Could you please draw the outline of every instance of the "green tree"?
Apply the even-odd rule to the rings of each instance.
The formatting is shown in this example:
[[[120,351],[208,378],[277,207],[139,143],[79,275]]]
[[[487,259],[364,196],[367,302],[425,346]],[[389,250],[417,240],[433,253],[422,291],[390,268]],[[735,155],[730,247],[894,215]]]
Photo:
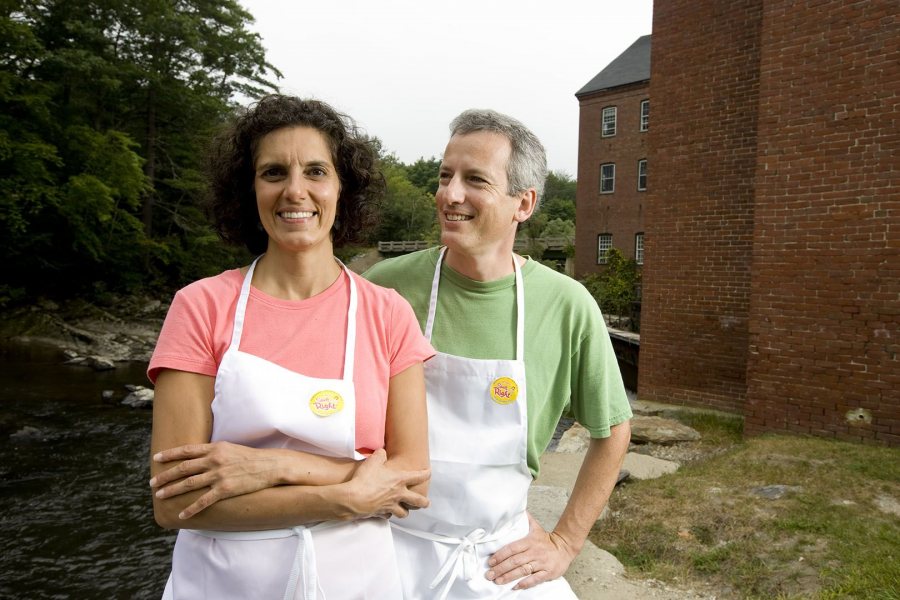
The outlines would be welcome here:
[[[570,220],[565,220],[558,218],[548,220],[540,235],[545,238],[554,238],[559,237],[564,238],[570,243],[574,241],[575,233],[575,224]]]
[[[381,241],[398,240],[425,240],[431,231],[435,218],[435,210],[433,196],[415,185],[409,180],[404,165],[391,161],[383,161],[382,165],[387,185],[385,200],[382,207],[380,223],[376,238]]]
[[[613,247],[608,250],[606,256],[607,260],[603,273],[586,277],[583,283],[595,299],[603,312],[619,325],[630,320],[633,304],[637,299],[637,286],[640,281],[640,273],[636,262],[632,259],[626,259],[619,249]]]
[[[548,221],[559,220],[575,222],[576,216],[575,202],[576,198],[576,181],[570,178],[566,173],[559,171],[550,171],[545,182],[544,196],[540,205],[540,211],[547,216]]]
[[[573,205],[576,199],[576,190],[577,182],[566,173],[562,171],[550,171],[545,182],[544,197],[548,199],[556,198],[572,200]]]
[[[576,209],[574,200],[557,197],[553,197],[548,199],[540,205],[540,211],[548,216],[548,220],[560,220],[572,222],[574,223],[576,218]]]
[[[202,252],[215,239],[202,213],[200,162],[208,135],[232,109],[234,96],[254,97],[276,88],[266,78],[280,75],[267,61],[259,37],[246,28],[253,18],[234,0],[102,0],[75,2],[60,0],[8,1],[0,19],[3,70],[0,77],[0,247],[9,265],[6,288],[75,294],[100,282],[112,289],[163,281],[174,283],[217,269],[233,252],[216,243],[216,251]]]
[[[439,173],[441,160],[432,156],[430,159],[419,158],[416,162],[407,167],[407,175],[410,182],[417,187],[423,190],[432,196],[437,192],[439,181]]]

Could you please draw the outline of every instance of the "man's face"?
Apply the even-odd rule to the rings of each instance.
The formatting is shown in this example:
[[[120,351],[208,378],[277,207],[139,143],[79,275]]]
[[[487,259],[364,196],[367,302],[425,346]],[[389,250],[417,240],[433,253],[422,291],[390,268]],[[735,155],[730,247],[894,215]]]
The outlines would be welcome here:
[[[528,217],[521,212],[522,194],[508,196],[507,166],[511,151],[509,140],[501,134],[485,131],[480,131],[462,135],[454,135],[447,145],[440,168],[439,186],[435,196],[438,216],[441,227],[441,241],[450,249],[472,255],[481,254],[514,237],[518,222]]]

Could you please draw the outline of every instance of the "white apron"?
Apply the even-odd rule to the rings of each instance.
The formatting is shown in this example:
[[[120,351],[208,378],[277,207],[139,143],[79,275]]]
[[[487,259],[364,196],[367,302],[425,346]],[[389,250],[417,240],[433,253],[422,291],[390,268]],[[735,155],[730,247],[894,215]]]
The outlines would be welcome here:
[[[367,519],[348,522],[328,522],[286,529],[240,532],[179,530],[174,552],[172,570],[163,595],[164,600],[200,599],[371,600],[402,599],[390,528],[385,519]],[[239,350],[250,286],[257,258],[246,273],[237,306],[231,343],[223,357],[216,376],[211,441],[227,441],[259,448],[287,448],[331,456],[363,459],[355,450],[355,396],[353,380],[357,303],[356,284],[343,267],[351,286],[343,379],[319,379],[305,376]]]
[[[429,497],[432,504],[426,509],[411,511],[408,518],[391,521],[406,600],[507,598],[560,600],[575,597],[567,582],[561,578],[527,590],[513,591],[514,582],[501,586],[485,579],[488,558],[505,545],[526,536],[529,530],[526,512],[527,493],[533,478],[527,464],[527,411],[524,354],[524,289],[520,268],[513,255],[517,308],[515,360],[490,360],[461,357],[439,352],[425,364],[431,474]],[[438,259],[434,274],[425,335],[431,341],[436,309],[444,249]]]

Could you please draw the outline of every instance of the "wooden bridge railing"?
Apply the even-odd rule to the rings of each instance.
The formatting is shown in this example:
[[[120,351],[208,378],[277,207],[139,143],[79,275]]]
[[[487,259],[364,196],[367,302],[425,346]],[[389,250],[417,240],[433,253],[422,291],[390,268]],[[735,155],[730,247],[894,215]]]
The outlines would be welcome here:
[[[422,250],[438,244],[426,241],[406,240],[402,241],[384,241],[378,242],[378,252],[385,254],[402,254]],[[568,239],[563,237],[553,237],[549,238],[538,238],[538,240],[549,252],[563,252],[570,243]],[[525,251],[528,246],[528,241],[517,239],[514,244],[514,249],[518,252]]]

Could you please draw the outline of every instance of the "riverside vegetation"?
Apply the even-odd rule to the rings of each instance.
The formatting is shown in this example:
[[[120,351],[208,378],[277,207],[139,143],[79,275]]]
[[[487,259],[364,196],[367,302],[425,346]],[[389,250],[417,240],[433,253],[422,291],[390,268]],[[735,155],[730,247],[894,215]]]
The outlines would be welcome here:
[[[681,448],[648,448],[644,451],[672,460],[687,456],[678,472],[655,480],[629,482],[617,488],[610,502],[611,518],[598,523],[590,540],[614,554],[636,577],[653,578],[711,592],[720,599],[900,600],[900,449],[854,444],[818,438],[773,435],[743,439],[741,419],[678,411],[676,418],[701,432],[702,440],[683,444]]]
[[[113,297],[145,294],[166,298],[186,283],[250,261],[245,252],[220,243],[204,213],[204,158],[207,139],[241,105],[278,90],[279,69],[267,60],[261,37],[252,31],[253,16],[235,0],[60,2],[53,0],[12,0],[0,15],[4,63],[0,75],[0,251],[5,268],[0,287],[0,309],[32,302],[40,296],[56,301],[78,298],[104,305]],[[363,241],[436,239],[433,194],[437,186],[439,160],[431,156],[404,165],[371,133],[372,142],[378,147],[387,188],[379,226]],[[562,172],[549,174],[541,227],[574,233],[575,181]]]

